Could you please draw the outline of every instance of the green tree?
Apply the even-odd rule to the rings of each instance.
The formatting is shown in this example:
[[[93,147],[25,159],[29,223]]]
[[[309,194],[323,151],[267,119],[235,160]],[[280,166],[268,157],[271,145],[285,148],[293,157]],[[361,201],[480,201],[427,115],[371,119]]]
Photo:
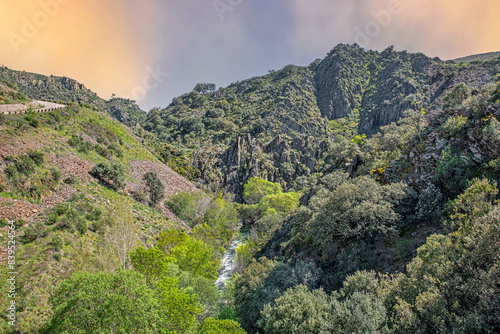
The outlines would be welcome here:
[[[282,296],[275,301],[274,305],[269,304],[264,307],[262,314],[261,326],[266,334],[279,334],[283,333],[296,334],[319,334],[323,325],[330,312],[331,305],[325,292],[321,289],[310,292],[307,287],[302,284],[292,289],[287,290]]]
[[[164,198],[165,192],[165,186],[161,180],[155,172],[147,172],[143,177],[144,182],[145,182],[149,192],[150,198],[150,202],[151,206],[155,206]]]
[[[251,204],[250,205],[259,203],[266,195],[273,195],[277,194],[282,193],[282,188],[280,184],[264,180],[258,177],[253,177],[244,185],[244,189],[243,198],[247,204]]]
[[[392,230],[400,216],[393,209],[405,195],[406,185],[402,183],[397,183],[385,185],[381,185],[371,178],[367,176],[348,181],[336,188],[332,193],[327,203],[311,222],[310,234],[312,238],[317,240],[325,247],[336,239],[343,238],[361,237],[378,233],[386,234]]]
[[[163,328],[157,326],[161,320],[159,303],[154,293],[147,285],[142,275],[132,272],[124,271],[116,274],[102,273],[95,274],[82,272],[75,273],[68,279],[64,281],[57,287],[51,300],[51,304],[54,312],[44,333],[118,333],[155,333]]]
[[[92,168],[91,172],[93,176],[102,181],[110,185],[113,189],[118,190],[124,188],[126,184],[125,177],[126,168],[122,164],[118,162],[111,163],[111,164],[102,162],[98,164]]]
[[[212,318],[208,318],[204,320],[204,321],[198,329],[197,334],[244,334],[246,333],[241,327],[238,323],[232,320],[220,320]]]
[[[268,210],[272,209],[280,215],[286,215],[294,211],[298,207],[300,198],[301,197],[300,193],[293,192],[281,193],[283,192],[279,193],[266,195],[262,198],[258,205],[259,208],[262,214],[265,214]]]

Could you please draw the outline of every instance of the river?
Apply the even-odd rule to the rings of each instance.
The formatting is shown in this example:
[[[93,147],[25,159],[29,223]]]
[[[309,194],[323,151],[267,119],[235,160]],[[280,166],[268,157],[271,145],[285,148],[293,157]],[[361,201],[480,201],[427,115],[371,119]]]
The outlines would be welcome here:
[[[230,279],[235,268],[236,263],[235,262],[236,252],[236,248],[244,243],[248,235],[248,232],[244,232],[240,230],[239,235],[230,245],[223,257],[221,261],[221,267],[217,281],[214,283],[220,288],[218,289],[223,289],[225,284],[228,279]]]

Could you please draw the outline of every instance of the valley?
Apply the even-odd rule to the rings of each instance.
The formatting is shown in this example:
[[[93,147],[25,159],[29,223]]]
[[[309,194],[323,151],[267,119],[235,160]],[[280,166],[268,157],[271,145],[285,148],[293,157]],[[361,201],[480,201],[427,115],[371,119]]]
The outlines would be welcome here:
[[[500,331],[499,311],[500,217],[498,186],[500,175],[500,59],[496,54],[466,57],[455,62],[390,48],[380,52],[340,43],[323,58],[304,66],[292,65],[224,87],[202,82],[164,107],[145,112],[133,101],[116,97],[106,100],[73,79],[0,68],[0,276],[2,283],[15,271],[16,297],[7,298],[10,286],[0,285],[0,331],[7,333],[217,333],[248,334],[309,333],[492,333]],[[8,306],[15,303],[15,327]]]

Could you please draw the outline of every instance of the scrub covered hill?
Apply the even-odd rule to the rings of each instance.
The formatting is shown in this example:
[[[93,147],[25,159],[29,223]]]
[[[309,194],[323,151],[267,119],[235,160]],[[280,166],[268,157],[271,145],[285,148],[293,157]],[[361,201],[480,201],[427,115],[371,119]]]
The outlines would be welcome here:
[[[121,122],[129,126],[134,127],[146,118],[146,113],[139,108],[135,102],[127,99],[115,98],[108,100],[103,99],[80,83],[73,79],[65,77],[49,76],[21,71],[12,70],[5,67],[0,67],[0,79],[8,82],[11,86],[30,98],[52,102],[65,102],[62,104],[67,104],[74,103],[105,112],[117,119]]]
[[[104,113],[83,107],[72,107],[63,111],[0,116],[0,230],[1,250],[0,264],[2,281],[6,281],[10,254],[7,250],[15,249],[16,261],[16,327],[7,324],[9,298],[0,298],[3,310],[0,314],[2,332],[19,331],[34,333],[42,331],[56,310],[51,303],[53,288],[78,272],[100,275],[102,282],[117,272],[131,269],[130,252],[139,246],[150,247],[156,244],[160,233],[174,231],[184,238],[178,253],[172,255],[180,269],[173,262],[169,265],[176,277],[183,275],[178,287],[192,292],[176,291],[180,297],[185,297],[195,315],[199,315],[200,322],[210,315],[217,315],[218,301],[217,289],[211,280],[218,267],[218,258],[209,251],[195,253],[210,257],[197,260],[188,253],[209,247],[200,238],[185,234],[192,229],[163,203],[178,193],[199,193],[199,189],[158,160],[132,131]],[[194,272],[188,276],[191,267],[205,260],[210,262],[211,274],[206,280]],[[124,274],[124,282],[135,282],[133,274]],[[3,283],[0,288],[3,297],[8,295],[7,285]],[[196,316],[191,316],[189,327],[198,324]],[[196,297],[203,285],[205,293],[200,299]],[[170,286],[165,296],[170,296],[175,286]],[[15,228],[15,239],[7,232]],[[191,260],[189,266],[180,262]],[[50,333],[59,332],[51,326]],[[208,225],[203,231],[211,233]],[[68,319],[63,314],[59,319]]]
[[[190,179],[213,189],[222,188],[241,199],[244,184],[252,177],[256,176],[280,183],[287,189],[297,189],[297,184],[310,174],[326,172],[330,166],[330,149],[339,142],[338,134],[350,140],[361,140],[364,135],[373,136],[380,128],[400,119],[405,110],[426,108],[428,116],[440,114],[444,95],[453,86],[462,82],[476,88],[492,81],[500,66],[500,60],[461,65],[430,58],[420,53],[397,52],[392,47],[382,52],[368,51],[357,46],[338,45],[322,60],[318,60],[305,67],[290,65],[261,77],[256,77],[216,90],[213,84],[200,84],[191,92],[174,99],[168,107],[162,110],[152,110],[143,124],[145,129],[156,134],[160,143],[164,143],[163,156],[170,166]]]

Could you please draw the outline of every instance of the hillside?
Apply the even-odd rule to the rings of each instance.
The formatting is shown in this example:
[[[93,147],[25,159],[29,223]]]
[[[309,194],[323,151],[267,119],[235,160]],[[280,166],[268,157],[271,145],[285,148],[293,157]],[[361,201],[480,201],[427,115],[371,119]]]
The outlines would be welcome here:
[[[479,62],[483,62],[492,60],[496,59],[500,57],[500,52],[489,52],[491,53],[486,53],[475,55],[468,56],[452,60],[455,62],[458,63],[466,62],[464,63]]]
[[[161,110],[152,110],[141,124],[128,128],[122,114],[133,114],[134,107],[119,98],[104,102],[82,86],[64,87],[72,79],[45,77],[41,83],[22,81],[37,75],[3,71],[16,78],[15,85],[5,80],[3,96],[21,104],[26,95],[47,94],[60,97],[69,107],[62,111],[0,116],[0,240],[4,256],[0,261],[0,280],[7,281],[10,270],[16,270],[15,284],[0,286],[0,294],[7,295],[14,285],[17,325],[9,328],[8,298],[0,299],[0,329],[6,332],[47,333],[231,333],[235,334],[330,333],[500,333],[500,195],[500,59],[462,64],[389,49],[382,52],[368,51],[356,46],[338,45],[324,58],[304,67],[293,65],[216,90],[214,84],[202,83]],[[81,97],[87,101],[70,104]]]
[[[118,98],[113,98],[106,101],[80,83],[73,79],[65,77],[49,76],[21,71],[12,70],[5,67],[0,67],[0,80],[4,80],[20,92],[33,99],[37,99],[47,101],[71,103],[82,105],[102,111],[106,112],[128,126],[134,127],[145,119],[146,113],[137,106],[134,101]]]
[[[453,86],[462,82],[477,88],[491,81],[500,68],[500,60],[476,64],[460,65],[406,52],[397,52],[392,47],[382,52],[367,51],[357,46],[338,45],[324,59],[313,62],[307,67],[289,66],[264,76],[251,78],[214,91],[210,85],[198,85],[194,91],[176,98],[167,108],[149,113],[143,127],[157,135],[159,142],[169,144],[164,149],[164,155],[170,166],[187,177],[215,190],[221,187],[241,199],[242,186],[250,177],[257,176],[282,184],[287,190],[296,187],[297,179],[311,174],[324,172],[328,167],[328,152],[339,134],[348,134],[349,140],[362,135],[372,136],[382,127],[398,120],[406,109],[426,109],[428,116],[434,118],[442,112],[442,97]]]
[[[130,129],[103,113],[82,107],[73,107],[65,110],[39,114],[7,115],[0,114],[0,218],[0,238],[1,242],[0,263],[6,264],[8,233],[7,221],[15,222],[18,238],[18,262],[23,263],[18,276],[18,294],[24,298],[24,303],[18,310],[25,331],[33,333],[35,323],[43,322],[46,317],[46,305],[51,285],[75,271],[90,268],[101,270],[114,267],[112,252],[104,257],[96,255],[104,252],[102,239],[113,233],[113,222],[123,215],[130,218],[134,242],[151,243],[157,232],[170,228],[184,230],[190,228],[160,201],[155,209],[150,207],[143,176],[148,172],[154,172],[165,186],[164,195],[168,198],[177,193],[199,191],[196,187],[159,161]],[[116,184],[96,178],[93,168],[101,162],[121,166],[124,185],[118,190],[113,189]],[[53,246],[54,239],[60,240],[64,250]],[[33,281],[35,275],[40,278]]]

